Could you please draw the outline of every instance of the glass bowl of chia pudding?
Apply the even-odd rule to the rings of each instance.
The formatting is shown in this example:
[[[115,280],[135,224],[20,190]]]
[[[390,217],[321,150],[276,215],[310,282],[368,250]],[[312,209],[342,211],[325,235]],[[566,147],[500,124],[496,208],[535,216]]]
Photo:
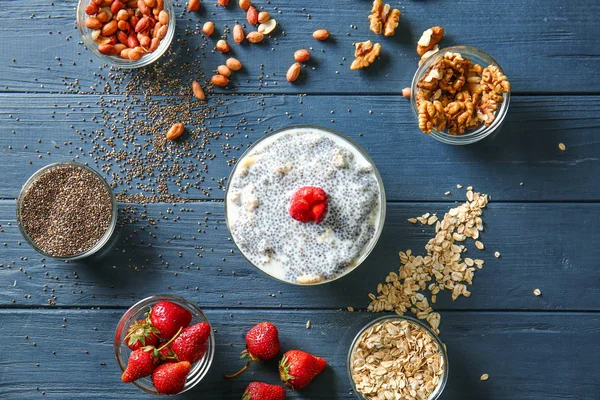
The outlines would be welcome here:
[[[384,225],[386,206],[384,186],[377,168],[366,152],[350,139],[332,130],[315,126],[295,126],[270,133],[250,146],[236,164],[229,178],[225,196],[226,223],[235,244],[249,262],[268,275],[283,282],[299,285],[315,285],[334,281],[353,271],[366,259],[377,243]],[[300,220],[295,213],[298,197],[307,188],[323,193],[325,206],[316,220]]]
[[[45,256],[61,260],[75,260],[85,258],[99,251],[109,242],[116,227],[118,216],[118,207],[113,191],[105,179],[98,172],[86,165],[74,162],[58,162],[43,167],[33,174],[23,186],[17,200],[17,222],[23,236],[33,249]]]

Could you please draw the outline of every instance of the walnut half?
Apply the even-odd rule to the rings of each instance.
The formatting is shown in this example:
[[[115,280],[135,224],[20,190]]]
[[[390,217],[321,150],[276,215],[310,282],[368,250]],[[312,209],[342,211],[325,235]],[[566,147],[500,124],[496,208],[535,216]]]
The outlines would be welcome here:
[[[393,36],[395,30],[398,25],[401,12],[397,9],[391,9],[390,4],[384,4],[383,0],[374,0],[370,16],[369,14],[370,28],[371,31],[377,34],[384,34],[384,36]]]
[[[372,64],[379,55],[381,50],[381,45],[378,43],[373,44],[370,40],[369,41],[361,42],[356,43],[355,58],[351,65],[350,69],[355,70],[365,68]]]
[[[435,26],[423,32],[423,33],[417,44],[417,52],[419,56],[422,56],[430,50],[433,49],[436,44],[440,42],[444,34],[444,28],[440,26]]]

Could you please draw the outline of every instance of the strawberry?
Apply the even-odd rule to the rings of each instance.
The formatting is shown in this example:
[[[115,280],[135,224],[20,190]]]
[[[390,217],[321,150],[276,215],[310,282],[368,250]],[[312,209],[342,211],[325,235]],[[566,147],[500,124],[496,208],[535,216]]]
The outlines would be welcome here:
[[[286,396],[284,388],[280,386],[272,385],[260,382],[251,382],[247,387],[243,395],[242,396],[242,400],[284,400]]]
[[[156,334],[163,339],[170,339],[176,334],[179,329],[188,326],[192,319],[191,313],[182,307],[169,301],[160,301],[153,306],[150,312],[149,319],[152,325],[160,331]]]
[[[198,361],[203,357],[206,352],[206,345],[210,335],[211,329],[210,325],[204,322],[201,322],[183,329],[181,333],[173,342],[171,346],[174,353],[175,353],[179,360],[193,363]]]
[[[153,372],[158,359],[155,347],[151,346],[145,346],[147,347],[140,348],[132,352],[129,357],[127,366],[122,375],[122,381],[127,383],[132,382],[143,377],[150,376]]]
[[[152,381],[157,391],[162,394],[176,394],[182,391],[185,385],[187,375],[191,369],[191,365],[187,360],[175,363],[169,363],[163,364],[157,367],[152,374]]]
[[[175,362],[179,361],[177,357],[171,347],[171,345],[165,343],[164,342],[159,349],[159,358],[161,362]]]
[[[326,362],[323,358],[316,357],[308,353],[298,350],[291,350],[285,353],[279,365],[279,372],[281,380],[289,387],[292,389],[301,389],[307,386],[326,366]]]
[[[302,223],[314,222],[318,224],[324,220],[328,210],[327,194],[324,190],[318,187],[308,186],[304,186],[296,190],[293,194],[290,201],[289,213],[292,218]]]
[[[277,327],[269,322],[261,322],[250,329],[246,336],[246,349],[242,353],[241,359],[249,358],[246,364],[241,370],[234,374],[230,375],[225,375],[226,378],[234,378],[246,370],[252,362],[269,360],[275,357],[279,351],[280,347]]]
[[[127,332],[127,336],[125,337],[125,341],[128,347],[132,350],[136,350],[142,347],[149,346],[154,346],[158,343],[159,339],[156,335],[158,333],[158,329],[154,327],[146,320],[139,320],[128,327]]]

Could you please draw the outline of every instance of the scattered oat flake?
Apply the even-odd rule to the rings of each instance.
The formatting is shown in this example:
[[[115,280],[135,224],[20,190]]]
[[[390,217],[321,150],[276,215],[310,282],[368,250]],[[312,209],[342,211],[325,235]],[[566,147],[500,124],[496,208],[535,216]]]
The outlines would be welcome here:
[[[458,184],[455,186],[459,189],[461,189],[463,186],[459,184]]]
[[[413,224],[416,224],[418,222],[416,218],[409,218],[408,221],[409,222]]]
[[[498,258],[500,257],[500,253],[497,251],[495,251],[494,255],[497,259]]]
[[[489,379],[489,375],[487,374],[482,374],[480,378],[481,381],[485,381]]]
[[[536,288],[533,292],[535,296],[540,296],[542,294],[540,289]]]
[[[306,329],[310,329],[311,327],[311,322],[309,319],[306,324]]]
[[[566,147],[564,143],[560,143],[559,142],[558,147],[561,151],[565,151],[566,149]]]
[[[483,250],[485,248],[483,243],[481,241],[477,241],[476,240],[475,245],[479,250]]]
[[[354,312],[354,308],[350,306],[348,306],[347,309],[349,312]]]
[[[446,191],[444,194],[447,196],[451,194],[451,192],[450,191]]]

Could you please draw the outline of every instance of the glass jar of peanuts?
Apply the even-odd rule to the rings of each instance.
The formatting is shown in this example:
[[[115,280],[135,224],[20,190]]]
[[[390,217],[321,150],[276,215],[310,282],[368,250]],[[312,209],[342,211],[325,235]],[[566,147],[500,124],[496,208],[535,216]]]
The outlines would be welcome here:
[[[117,66],[124,69],[131,69],[143,67],[152,64],[162,56],[170,46],[174,36],[176,18],[172,0],[79,0],[77,10],[77,22],[82,39],[87,49],[103,61]]]
[[[406,399],[437,400],[445,388],[448,376],[448,360],[445,346],[431,329],[418,320],[405,316],[392,315],[377,318],[361,329],[351,344],[347,359],[348,374],[352,388],[358,398],[366,400]]]
[[[498,62],[488,54],[476,48],[465,46],[456,46],[440,50],[422,61],[413,78],[411,89],[411,104],[419,124],[419,129],[445,144],[462,145],[474,143],[498,131],[504,122],[510,104],[510,84]]]

